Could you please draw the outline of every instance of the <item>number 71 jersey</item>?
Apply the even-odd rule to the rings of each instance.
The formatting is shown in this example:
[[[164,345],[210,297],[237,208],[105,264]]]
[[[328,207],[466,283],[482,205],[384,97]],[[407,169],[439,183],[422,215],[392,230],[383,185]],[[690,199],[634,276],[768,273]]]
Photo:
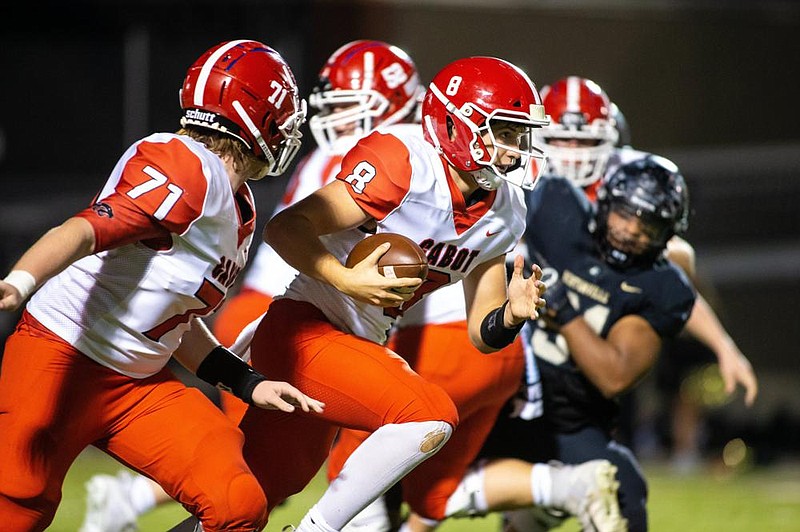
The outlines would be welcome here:
[[[122,156],[91,208],[77,214],[92,224],[96,238],[95,254],[80,259],[47,282],[32,298],[26,309],[51,331],[97,362],[133,378],[143,378],[156,373],[165,365],[195,316],[206,316],[218,307],[246,262],[254,228],[255,212],[250,190],[245,184],[234,194],[225,168],[220,158],[189,137],[159,132],[137,142]]]

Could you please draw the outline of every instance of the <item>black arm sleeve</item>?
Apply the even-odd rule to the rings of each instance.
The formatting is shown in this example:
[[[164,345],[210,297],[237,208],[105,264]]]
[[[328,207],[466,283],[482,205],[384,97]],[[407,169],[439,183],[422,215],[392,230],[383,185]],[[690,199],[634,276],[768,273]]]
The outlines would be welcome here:
[[[201,363],[196,372],[197,377],[219,388],[232,393],[247,403],[252,405],[252,393],[258,383],[268,380],[232,352],[221,346],[216,346]]]

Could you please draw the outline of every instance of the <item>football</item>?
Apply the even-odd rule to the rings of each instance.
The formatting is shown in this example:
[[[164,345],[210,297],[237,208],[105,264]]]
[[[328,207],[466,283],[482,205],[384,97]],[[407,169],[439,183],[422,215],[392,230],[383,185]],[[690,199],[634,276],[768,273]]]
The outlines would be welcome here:
[[[380,245],[386,242],[390,243],[391,247],[378,261],[379,272],[386,277],[399,278],[417,277],[424,280],[427,276],[428,270],[427,256],[417,243],[402,235],[394,233],[377,233],[362,240],[356,244],[348,255],[345,266],[351,268],[365,258]]]

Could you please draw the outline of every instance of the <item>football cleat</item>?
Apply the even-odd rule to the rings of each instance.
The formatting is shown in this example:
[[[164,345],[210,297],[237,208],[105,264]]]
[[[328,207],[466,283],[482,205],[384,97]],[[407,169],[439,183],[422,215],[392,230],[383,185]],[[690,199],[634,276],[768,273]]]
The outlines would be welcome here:
[[[567,465],[552,462],[553,506],[563,510],[577,517],[584,531],[595,532],[627,532],[627,521],[621,516],[617,495],[619,483],[616,479],[617,467],[606,460],[593,460],[581,464]]]
[[[87,494],[87,508],[84,521],[79,532],[133,532],[138,530],[136,519],[137,515],[131,503],[130,491],[134,476],[126,471],[121,471],[116,476],[101,474],[93,476],[86,484]]]

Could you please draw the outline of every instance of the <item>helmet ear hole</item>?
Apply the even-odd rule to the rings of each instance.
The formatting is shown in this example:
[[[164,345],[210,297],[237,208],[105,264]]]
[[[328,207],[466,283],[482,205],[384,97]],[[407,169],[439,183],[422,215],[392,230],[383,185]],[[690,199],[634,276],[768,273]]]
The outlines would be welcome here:
[[[448,137],[451,141],[455,139],[455,125],[453,120],[451,116],[448,115],[446,118],[446,122],[447,130]]]

